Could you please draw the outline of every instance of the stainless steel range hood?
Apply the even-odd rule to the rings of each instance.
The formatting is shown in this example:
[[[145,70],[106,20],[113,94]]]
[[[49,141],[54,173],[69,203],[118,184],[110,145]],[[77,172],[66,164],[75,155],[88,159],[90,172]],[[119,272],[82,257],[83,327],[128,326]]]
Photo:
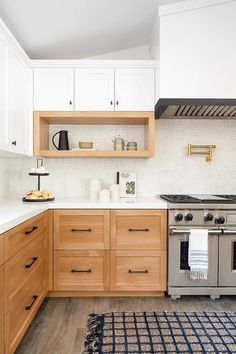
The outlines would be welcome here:
[[[236,119],[236,99],[172,99],[163,99],[158,100],[155,107],[155,118],[158,119]]]

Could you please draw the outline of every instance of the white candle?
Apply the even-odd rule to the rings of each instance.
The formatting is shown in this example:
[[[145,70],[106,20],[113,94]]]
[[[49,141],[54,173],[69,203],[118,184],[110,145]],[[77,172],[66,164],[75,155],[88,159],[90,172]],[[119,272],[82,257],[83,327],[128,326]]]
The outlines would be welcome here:
[[[119,184],[112,184],[114,185],[110,185],[109,188],[111,196],[111,200],[118,200],[120,196],[120,188]]]
[[[107,189],[101,189],[98,193],[98,195],[99,201],[108,202],[110,201],[110,191]]]
[[[101,188],[101,186],[102,184],[100,179],[91,179],[90,182],[89,193],[90,199],[98,199],[98,193]]]

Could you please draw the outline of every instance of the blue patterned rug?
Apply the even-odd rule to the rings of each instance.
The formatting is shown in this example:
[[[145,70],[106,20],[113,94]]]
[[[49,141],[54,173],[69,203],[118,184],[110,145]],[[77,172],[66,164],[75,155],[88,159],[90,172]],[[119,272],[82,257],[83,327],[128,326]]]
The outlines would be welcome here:
[[[236,313],[230,312],[113,312],[115,313],[93,314],[90,315],[88,321],[88,331],[85,340],[85,349],[84,354],[92,354],[90,353],[102,354],[106,353],[113,354],[123,354],[130,353],[134,354],[149,353],[163,353],[182,354],[193,353],[197,354],[208,353],[236,353]]]

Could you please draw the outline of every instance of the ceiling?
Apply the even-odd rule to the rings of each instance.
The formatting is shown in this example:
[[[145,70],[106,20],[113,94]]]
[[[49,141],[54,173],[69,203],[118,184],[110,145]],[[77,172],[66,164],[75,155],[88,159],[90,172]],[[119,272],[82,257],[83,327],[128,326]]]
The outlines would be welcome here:
[[[0,0],[0,16],[27,53],[33,59],[78,59],[100,55],[106,53],[149,44],[151,36],[155,13],[159,5],[181,1],[182,0]]]

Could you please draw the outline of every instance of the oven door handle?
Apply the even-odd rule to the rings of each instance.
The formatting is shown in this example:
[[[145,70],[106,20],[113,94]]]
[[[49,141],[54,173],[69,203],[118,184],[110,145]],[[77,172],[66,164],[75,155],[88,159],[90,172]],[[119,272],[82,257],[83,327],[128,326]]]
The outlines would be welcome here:
[[[181,234],[190,234],[190,230],[173,229],[170,229],[170,235]],[[208,234],[211,235],[221,235],[223,234],[223,230],[208,230]]]
[[[236,230],[222,230],[222,234],[225,235],[236,235]]]

